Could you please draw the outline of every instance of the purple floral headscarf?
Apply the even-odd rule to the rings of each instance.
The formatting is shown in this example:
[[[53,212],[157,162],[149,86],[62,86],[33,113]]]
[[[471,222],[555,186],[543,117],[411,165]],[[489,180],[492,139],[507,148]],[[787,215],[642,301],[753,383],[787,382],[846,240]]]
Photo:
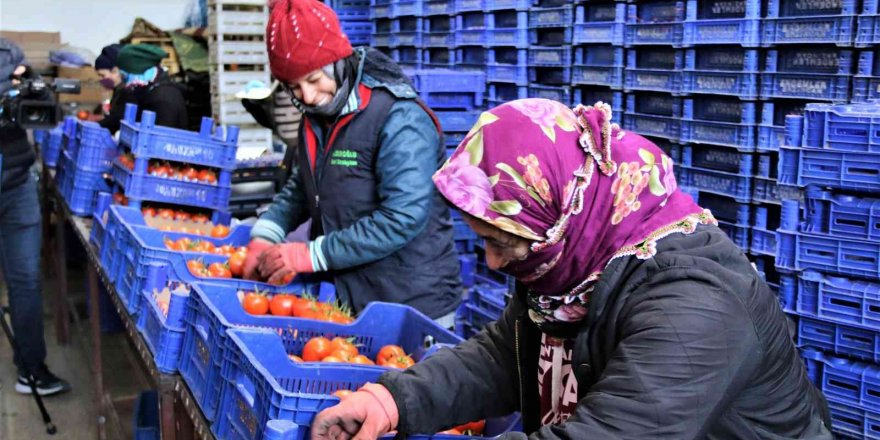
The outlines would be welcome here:
[[[651,258],[656,252],[656,240],[675,232],[692,233],[700,223],[716,223],[712,215],[678,190],[670,158],[651,142],[641,136],[620,130],[617,124],[611,124],[611,108],[603,103],[571,109],[557,102],[543,99],[524,99],[510,102],[483,113],[477,122],[447,162],[433,177],[440,192],[459,209],[500,229],[532,241],[529,256],[502,268],[530,288],[529,302],[532,319],[539,324],[578,321],[587,314],[589,295],[605,266],[615,258],[631,255],[641,259]]]

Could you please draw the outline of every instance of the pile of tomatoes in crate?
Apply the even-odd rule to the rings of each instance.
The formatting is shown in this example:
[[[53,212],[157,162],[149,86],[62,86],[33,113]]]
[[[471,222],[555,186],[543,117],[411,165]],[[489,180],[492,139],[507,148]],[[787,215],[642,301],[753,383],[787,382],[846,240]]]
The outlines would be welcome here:
[[[319,362],[348,363],[352,364],[385,366],[390,368],[405,369],[415,364],[414,360],[398,345],[386,345],[380,349],[375,361],[364,355],[360,354],[358,349],[353,340],[340,337],[330,339],[320,336],[311,339],[306,343],[300,356],[289,353],[288,357],[295,362]]]
[[[178,164],[166,161],[151,160],[148,165],[147,173],[154,177],[167,178],[167,179],[215,185],[217,184],[217,174],[213,169],[207,168],[198,168],[188,164]],[[135,157],[128,153],[119,156],[118,161],[126,168],[131,171],[134,171],[135,165]]]
[[[240,300],[245,311],[252,315],[268,315],[286,317],[294,317],[341,324],[351,324],[354,319],[349,309],[343,306],[319,301],[307,295],[299,296],[288,294],[276,294],[270,297],[266,294],[261,292],[239,292]]]

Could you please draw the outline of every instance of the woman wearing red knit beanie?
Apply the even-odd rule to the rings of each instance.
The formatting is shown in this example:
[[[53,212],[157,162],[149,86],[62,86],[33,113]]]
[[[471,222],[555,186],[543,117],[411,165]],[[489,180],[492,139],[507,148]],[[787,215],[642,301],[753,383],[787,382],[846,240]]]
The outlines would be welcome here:
[[[337,296],[357,312],[373,301],[400,303],[412,306],[450,328],[462,291],[448,208],[430,178],[445,159],[445,148],[432,112],[419,100],[412,84],[397,64],[375,49],[353,48],[342,31],[336,14],[326,5],[315,0],[279,0],[270,3],[271,11],[266,33],[271,73],[283,84],[304,116],[300,129],[297,162],[286,185],[254,226],[244,273],[249,278],[279,281],[300,273],[322,272],[335,283]],[[306,243],[283,243],[286,235],[311,218],[310,242]]]

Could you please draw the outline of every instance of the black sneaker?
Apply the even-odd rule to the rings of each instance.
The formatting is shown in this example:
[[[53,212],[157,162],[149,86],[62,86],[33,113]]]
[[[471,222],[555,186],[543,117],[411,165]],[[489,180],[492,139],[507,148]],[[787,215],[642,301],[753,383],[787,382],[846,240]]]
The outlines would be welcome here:
[[[41,372],[36,375],[36,389],[40,396],[48,396],[65,392],[70,391],[71,387],[68,382],[53,375],[47,368],[43,367]],[[16,392],[23,394],[31,394],[32,390],[29,382],[26,377],[19,375],[15,388]]]

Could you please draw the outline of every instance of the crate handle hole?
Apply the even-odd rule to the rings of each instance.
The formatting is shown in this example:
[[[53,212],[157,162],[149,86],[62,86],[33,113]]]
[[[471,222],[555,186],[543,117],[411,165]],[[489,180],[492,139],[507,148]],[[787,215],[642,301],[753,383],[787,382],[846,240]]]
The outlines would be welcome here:
[[[880,170],[874,169],[860,168],[852,167],[848,169],[848,172],[852,174],[856,174],[868,176],[876,176],[880,175]]]
[[[845,255],[844,260],[856,262],[861,263],[869,263],[874,264],[872,263],[876,262],[876,258],[866,256],[852,255]]]
[[[828,384],[835,387],[846,389],[852,391],[858,392],[858,386],[848,383],[842,382],[838,380],[833,379],[829,379]]]
[[[843,307],[855,309],[861,309],[861,304],[855,301],[851,301],[837,298],[831,298],[830,301],[831,304]]]
[[[861,228],[865,228],[867,226],[867,222],[853,219],[843,219],[837,218],[839,219],[835,219],[835,225],[850,226]]]

